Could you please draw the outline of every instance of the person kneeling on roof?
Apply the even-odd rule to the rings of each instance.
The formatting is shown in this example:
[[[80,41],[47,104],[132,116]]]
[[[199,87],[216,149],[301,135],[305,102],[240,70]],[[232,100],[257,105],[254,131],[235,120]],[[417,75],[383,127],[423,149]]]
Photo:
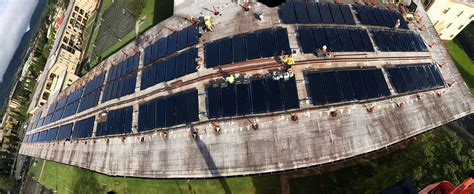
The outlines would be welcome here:
[[[214,29],[211,19],[211,17],[209,16],[205,16],[204,18],[204,22],[206,26],[206,27],[209,31],[213,31]]]
[[[284,72],[288,71],[289,67],[290,69],[292,65],[296,63],[295,62],[293,57],[290,53],[290,55],[283,55],[281,56],[281,60],[283,63],[283,72]]]

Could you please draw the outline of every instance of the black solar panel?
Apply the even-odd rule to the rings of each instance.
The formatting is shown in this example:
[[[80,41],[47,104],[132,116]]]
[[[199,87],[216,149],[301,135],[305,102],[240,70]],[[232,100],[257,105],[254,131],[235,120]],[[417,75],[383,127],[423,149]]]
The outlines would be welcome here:
[[[375,71],[374,69],[374,76],[377,86],[379,92],[381,96],[387,96],[391,95],[391,93],[389,89],[386,81],[382,71],[380,69],[376,69]]]
[[[288,33],[286,28],[276,28],[274,32],[275,38],[277,55],[283,51],[287,54],[291,53],[290,47],[289,44]]]
[[[340,28],[342,29],[337,29],[338,35],[341,42],[342,50],[346,52],[355,51],[354,45],[352,44],[351,37],[350,37],[348,29],[344,29]]]
[[[315,43],[316,49],[323,49],[321,48],[325,45],[328,46],[328,41],[327,41],[325,32],[323,28],[314,28],[312,29],[313,33],[314,43]]]
[[[220,87],[208,87],[207,90],[207,116],[210,118],[217,118],[221,117],[221,96]]]
[[[186,93],[181,93],[176,95],[175,96],[175,123],[177,124],[186,123],[187,119],[186,110],[186,101],[187,103],[186,97]]]
[[[272,112],[283,110],[283,106],[282,91],[279,80],[269,79],[267,79],[267,89],[266,93],[268,94],[268,97],[269,111]]]
[[[199,119],[199,110],[198,97],[198,93],[196,89],[192,89],[194,90],[188,90],[186,93],[186,123],[189,123],[200,120]]]
[[[338,71],[337,74],[338,79],[340,87],[340,90],[342,94],[342,100],[345,101],[350,101],[355,100],[354,89],[353,91],[352,82],[350,76],[349,71]]]
[[[439,72],[435,66],[431,64],[423,64],[419,65],[403,66],[387,68],[387,71],[392,82],[392,84],[397,93],[401,94],[409,92],[413,92],[440,87],[444,87],[444,82]]]
[[[167,54],[170,54],[177,51],[177,43],[178,33],[176,32],[174,33],[173,33],[169,35],[168,34],[167,41]]]
[[[356,9],[357,14],[359,17],[360,22],[365,25],[369,24],[369,20],[367,15],[366,14],[365,9],[361,6],[355,6],[355,11]]]
[[[354,70],[349,72],[350,74],[355,95],[357,100],[364,100],[368,99],[368,95],[366,89],[361,72],[363,71],[359,70]]]
[[[341,10],[344,20],[345,24],[354,25],[355,25],[355,21],[350,8],[349,5],[344,4],[340,4],[339,6]]]
[[[296,23],[296,21],[297,21],[294,7],[293,3],[289,2],[285,3],[284,3],[279,6],[279,14],[281,19],[283,23]]]
[[[94,122],[95,120],[95,116],[94,116],[78,121],[74,124],[74,128],[72,132],[72,139],[83,138],[91,137],[93,129]]]
[[[342,100],[339,85],[336,75],[336,72],[324,72],[322,75],[323,82],[324,84],[325,92],[327,99],[327,103],[334,103],[341,102]]]
[[[196,72],[197,70],[197,64],[196,60],[198,56],[198,49],[196,48],[192,48],[194,49],[189,50],[186,55],[186,74],[190,74]]]
[[[166,64],[166,76],[165,80],[168,81],[172,80],[176,78],[176,57],[171,57],[167,59]]]
[[[217,41],[209,43],[208,42],[205,46],[205,53],[206,67],[208,68],[217,67],[219,64],[219,42]]]
[[[341,52],[343,51],[341,46],[340,41],[337,32],[338,31],[334,28],[325,28],[325,31],[327,39],[329,43],[329,45],[327,45],[329,51],[334,52]]]
[[[268,105],[267,107],[268,102],[267,95],[266,91],[265,80],[253,80],[251,83],[252,101],[253,109],[253,113],[263,113],[268,111]]]
[[[320,13],[318,4],[316,3],[308,3],[307,6],[307,10],[309,17],[310,23],[321,23],[322,21]]]
[[[327,99],[325,93],[324,85],[322,79],[322,74],[318,72],[314,72],[307,75],[308,85],[308,90],[309,96],[313,105],[322,105],[327,103]]]
[[[286,110],[299,108],[299,101],[296,83],[295,77],[292,77],[287,80],[279,80],[281,81],[281,85],[283,96],[283,101],[284,107]]]
[[[231,84],[225,87],[221,87],[222,108],[222,116],[225,117],[235,116],[236,114],[236,94],[235,85],[233,84]]]
[[[345,23],[344,18],[338,4],[329,4],[330,9],[333,19],[334,19],[334,23],[339,24],[343,24]]]
[[[238,62],[245,61],[246,59],[246,51],[245,36],[241,35],[237,35],[237,36],[232,37],[233,55],[233,60],[234,62]]]
[[[196,25],[198,24],[187,27],[187,32],[188,30],[187,37],[187,46],[191,46],[197,44],[199,40],[199,36],[198,25]]]
[[[276,52],[275,43],[275,39],[273,35],[273,30],[269,29],[270,30],[266,30],[260,31],[261,52],[261,57],[273,57]]]
[[[237,84],[236,87],[236,92],[237,96],[236,101],[237,99],[237,115],[246,115],[251,113],[252,111],[251,102],[250,97],[249,84]]]
[[[230,38],[224,38],[219,41],[219,65],[223,65],[232,63],[233,59],[232,46],[232,39]]]
[[[176,124],[175,121],[176,118],[175,113],[175,100],[174,96],[169,96],[166,98],[165,105],[165,126],[168,127],[172,126]]]
[[[260,52],[261,54],[261,48],[259,38],[259,34],[257,33],[248,33],[246,37],[247,58],[249,60],[256,59],[261,57]]]
[[[165,110],[166,104],[165,106],[166,100],[165,98],[160,98],[156,100],[155,101],[155,110],[154,117],[155,115],[155,120],[154,124],[155,124],[153,128],[162,128],[166,126],[166,114]]]
[[[159,49],[158,52],[158,57],[160,58],[164,56],[168,53],[167,46],[167,38],[162,38],[158,40]]]
[[[334,22],[330,9],[329,4],[319,4],[320,12],[322,20],[322,22],[327,24],[334,23]]]
[[[187,53],[181,53],[176,56],[176,77],[181,77],[185,75],[186,75],[186,69],[187,57]]]
[[[186,46],[187,48],[187,37],[188,39],[187,32],[188,34],[187,28],[186,28],[182,30],[177,32],[178,41],[177,42],[177,50],[181,50],[185,48]]]
[[[361,71],[361,73],[364,83],[367,92],[368,98],[375,98],[380,97],[377,84],[374,75],[374,70],[370,69],[371,70],[365,70]]]
[[[313,35],[311,28],[300,28],[299,30],[298,28],[299,38],[299,42],[302,47],[302,51],[305,53],[311,53],[317,50],[314,42]]]
[[[306,3],[302,2],[293,2],[296,13],[297,22],[300,23],[309,23],[310,21],[307,11],[306,7]]]

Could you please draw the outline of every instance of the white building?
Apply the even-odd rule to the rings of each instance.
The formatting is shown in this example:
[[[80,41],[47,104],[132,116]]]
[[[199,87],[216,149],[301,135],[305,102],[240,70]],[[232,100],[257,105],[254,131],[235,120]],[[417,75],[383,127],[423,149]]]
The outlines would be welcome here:
[[[427,13],[431,21],[435,27],[442,40],[451,40],[471,22],[473,21],[474,17],[474,0],[426,0],[424,3],[425,8],[427,9]]]

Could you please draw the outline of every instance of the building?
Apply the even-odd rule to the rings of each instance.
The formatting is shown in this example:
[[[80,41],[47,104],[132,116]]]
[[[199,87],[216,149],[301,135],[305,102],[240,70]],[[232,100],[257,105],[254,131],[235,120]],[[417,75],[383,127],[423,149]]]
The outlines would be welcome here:
[[[75,75],[76,69],[81,59],[81,48],[84,43],[83,40],[83,33],[90,16],[93,14],[98,4],[98,0],[77,0],[73,2],[72,10],[69,13],[69,17],[67,17],[67,22],[63,22],[64,16],[62,15],[57,24],[63,23],[67,26],[64,31],[60,36],[59,41],[60,39],[58,50],[47,60],[52,62],[53,65],[48,69],[43,86],[37,86],[42,89],[38,96],[33,96],[39,100],[36,101],[36,107],[42,106],[47,103],[51,96],[55,96],[61,91],[69,86],[80,77]],[[30,113],[37,109],[35,109],[30,107]]]
[[[468,25],[474,20],[474,2],[470,0],[426,0],[424,3],[429,17],[435,28],[442,40],[451,40]]]
[[[379,151],[474,112],[474,100],[446,50],[430,22],[421,31],[416,25],[406,22],[399,11],[380,6],[350,5],[328,1],[313,3],[286,3],[276,7],[252,4],[251,12],[228,0],[187,0],[174,2],[174,15],[149,29],[132,42],[112,55],[39,109],[29,122],[29,126],[20,149],[21,154],[81,167],[114,176],[131,176],[153,178],[206,178],[273,173],[336,163]],[[197,18],[203,14],[203,9],[219,11],[223,15],[210,13],[206,23],[214,30],[203,30],[193,19],[186,20],[182,17]],[[428,17],[420,5],[419,15]],[[295,60],[291,67],[281,62]],[[263,13],[263,18],[256,18],[254,13]],[[400,26],[394,28],[398,19]]]

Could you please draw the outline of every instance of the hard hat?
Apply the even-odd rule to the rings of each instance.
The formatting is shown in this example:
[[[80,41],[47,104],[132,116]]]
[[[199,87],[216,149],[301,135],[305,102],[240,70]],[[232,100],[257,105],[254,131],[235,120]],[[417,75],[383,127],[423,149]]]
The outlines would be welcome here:
[[[323,45],[323,49],[327,49],[327,46],[325,45]]]
[[[204,19],[206,20],[210,20],[212,18],[209,16],[205,16]]]

